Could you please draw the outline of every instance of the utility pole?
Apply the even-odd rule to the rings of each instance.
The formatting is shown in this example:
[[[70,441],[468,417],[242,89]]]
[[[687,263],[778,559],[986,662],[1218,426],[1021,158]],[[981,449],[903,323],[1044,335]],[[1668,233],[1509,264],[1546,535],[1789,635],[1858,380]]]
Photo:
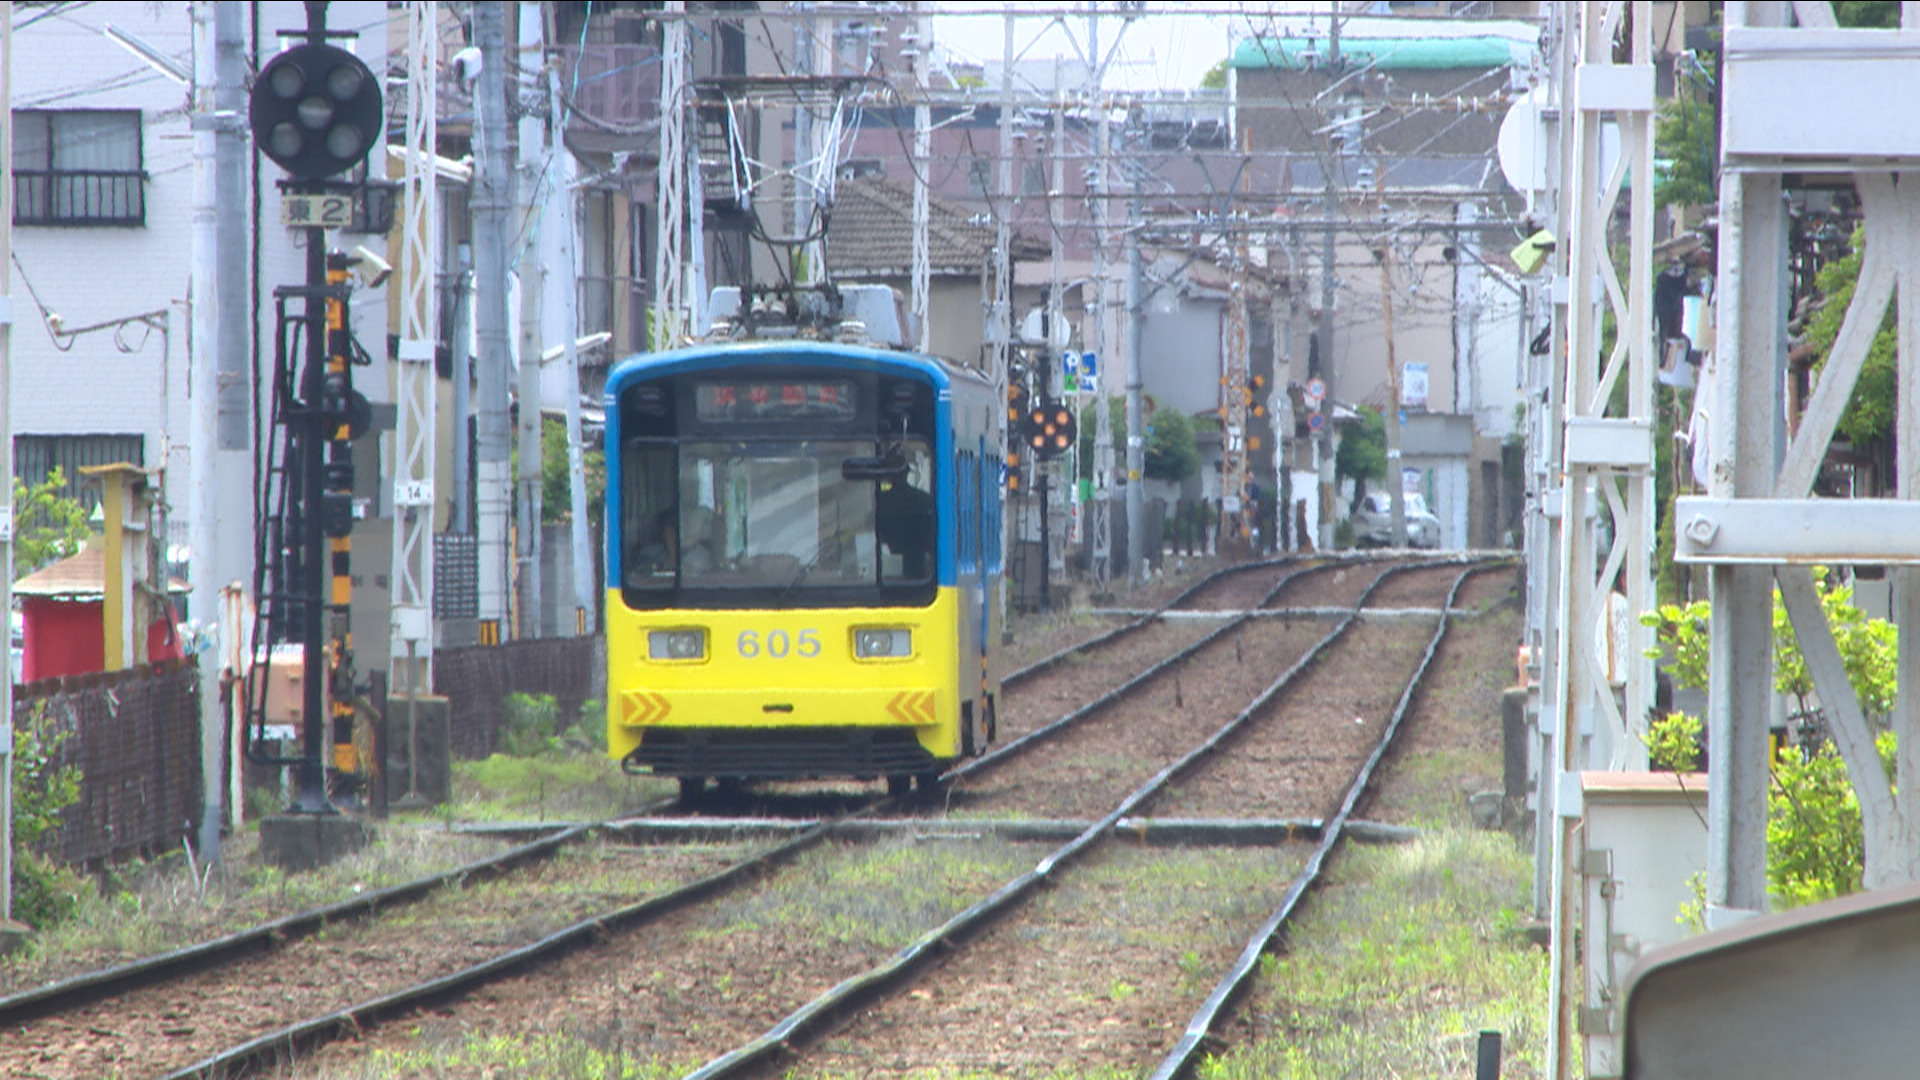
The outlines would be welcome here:
[[[476,90],[476,170],[473,199],[474,225],[478,416],[476,478],[479,619],[481,644],[499,644],[506,618],[509,577],[507,539],[510,517],[509,478],[508,367],[511,346],[507,327],[506,260],[512,177],[508,163],[505,106],[505,4],[496,0],[484,0],[473,8],[474,31],[483,60]],[[681,23],[669,22],[669,32]]]
[[[226,316],[218,325],[215,450],[215,474],[225,480],[213,495],[220,523],[242,523],[251,539],[255,461],[253,427],[258,393],[251,372],[253,320]],[[215,15],[216,83],[216,186],[222,206],[239,206],[250,190],[248,167],[252,157],[247,128],[247,66],[245,12],[251,9],[233,3],[218,3]],[[248,310],[252,287],[248,267],[248,222],[242,213],[225,213],[216,222],[217,302],[220,311],[234,314]],[[252,577],[251,543],[229,543],[216,544],[215,583],[237,588]],[[202,851],[209,858],[217,856],[222,825],[213,806],[208,807],[202,823]],[[229,784],[229,815],[236,828],[242,822],[240,770],[234,769]],[[195,608],[204,626],[220,609],[220,589],[212,591],[209,607]],[[237,730],[231,735],[232,760],[240,760],[244,739]],[[243,643],[235,642],[235,652],[221,655],[244,654]]]
[[[14,209],[12,159],[14,141],[10,87],[12,71],[12,19],[0,19],[0,143],[8,152],[0,155],[0,570],[0,612],[11,612],[12,590],[14,464],[10,408],[11,328],[13,307],[11,293],[11,226]],[[13,834],[13,680],[11,672],[0,683],[0,934],[10,938],[25,930],[12,920]]]
[[[563,315],[563,362],[566,393],[564,409],[569,487],[569,510],[575,635],[586,635],[595,629],[594,568],[587,516],[583,438],[581,427],[577,300],[578,296],[575,211],[576,191],[569,175],[569,183],[556,184],[552,196],[559,249],[560,299]],[[557,152],[564,147],[565,114],[560,95],[558,70],[551,66],[547,70],[549,107],[549,143]],[[696,160],[689,173],[697,179],[700,169]],[[691,201],[696,208],[702,204],[698,196]]]
[[[1322,214],[1326,223],[1323,235],[1321,297],[1317,334],[1319,370],[1315,373],[1327,386],[1326,417],[1318,433],[1316,454],[1320,485],[1317,548],[1324,552],[1333,548],[1334,514],[1337,498],[1332,415],[1337,385],[1334,357],[1334,314],[1336,295],[1336,224],[1340,211],[1336,173],[1343,168],[1341,154],[1329,152],[1324,159]],[[1340,55],[1340,20],[1337,12],[1329,16],[1328,72],[1336,77],[1342,63]]]
[[[809,235],[816,203],[811,195],[818,190],[816,168],[817,152],[812,115],[804,98],[793,105],[795,176],[790,235],[797,239]],[[816,28],[815,4],[810,0],[798,0],[792,5],[799,16],[793,23],[795,74],[803,84],[815,71],[814,39]],[[801,266],[792,279],[796,285],[808,284],[821,279],[821,268],[812,265],[813,245],[807,244],[800,248]]]
[[[516,640],[544,637],[541,571],[543,481],[541,372],[544,275],[538,240],[544,221],[542,207],[547,170],[542,167],[544,128],[537,116],[523,115],[518,127],[519,178],[518,219],[523,225],[514,235],[519,245],[518,274],[520,313],[518,352],[517,466],[516,597]],[[514,58],[538,54],[542,37],[540,5],[520,5],[519,45]],[[520,100],[522,83],[517,77],[510,81],[516,101]]]
[[[1221,495],[1217,537],[1223,552],[1230,544],[1236,547],[1250,539],[1245,504],[1248,474],[1246,446],[1250,393],[1248,353],[1248,316],[1246,298],[1246,255],[1244,234],[1237,228],[1229,249],[1229,293],[1226,308],[1226,340],[1223,352],[1220,377],[1223,424]]]
[[[913,176],[913,213],[911,305],[915,336],[914,347],[923,354],[931,351],[930,326],[930,207],[929,176],[931,149],[931,130],[929,70],[932,45],[931,22],[924,5],[916,5],[914,27],[916,54],[911,58],[917,96],[914,113]]]
[[[1107,363],[1111,288],[1108,261],[1110,230],[1108,199],[1111,184],[1108,169],[1111,148],[1110,107],[1104,95],[1105,62],[1099,51],[1098,4],[1088,6],[1088,55],[1092,61],[1089,103],[1097,111],[1093,170],[1095,239],[1093,252],[1095,295],[1098,299],[1094,324],[1094,351],[1098,365]],[[1112,426],[1104,380],[1100,380],[1094,400],[1095,428],[1093,476],[1094,490],[1090,510],[1092,545],[1091,571],[1095,584],[1105,584],[1111,577],[1111,523],[1107,495],[1112,463]],[[1129,533],[1129,544],[1137,544],[1137,538]]]
[[[1141,180],[1136,172],[1129,202],[1129,225],[1125,240],[1128,269],[1125,303],[1127,321],[1125,378],[1126,450],[1126,502],[1128,577],[1135,585],[1142,581],[1150,564],[1146,549],[1145,508],[1143,486],[1145,446],[1142,346],[1144,319],[1142,287],[1143,269],[1139,235],[1142,216]]]
[[[988,334],[992,350],[991,373],[1001,402],[1007,401],[1011,375],[1011,235],[1013,67],[1015,56],[1015,17],[1010,8],[1003,16],[1003,49],[998,124],[996,191],[1000,199],[995,211],[995,239],[989,300]],[[1002,538],[1003,568],[1021,565],[1014,552],[1021,535],[1016,525],[1016,514],[1002,514]],[[1008,572],[1000,574],[1001,611],[1007,611]],[[1000,446],[1007,447],[1009,433],[1003,425]],[[1023,450],[1019,458],[1026,461],[1028,454]],[[1003,406],[998,412],[1004,417],[1007,410]]]
[[[221,478],[245,474],[224,472],[223,450],[247,448],[246,380],[229,378],[230,367],[245,364],[245,319],[220,317],[223,311],[244,311],[244,299],[236,298],[245,270],[224,281],[223,266],[233,226],[245,228],[242,214],[220,214],[220,207],[238,205],[244,196],[244,172],[234,187],[227,166],[245,119],[244,86],[237,67],[242,7],[201,0],[192,6],[194,41],[193,139],[194,181],[191,302],[192,337],[189,460],[193,574],[192,613],[205,625],[219,608],[221,584],[244,575],[227,572],[233,550],[222,550],[221,537],[248,517],[231,513],[246,506],[223,496]],[[201,760],[204,777],[219,777],[224,769],[226,723],[220,703],[221,668],[209,655],[199,668],[201,700]],[[210,863],[219,859],[225,790],[218,782],[208,782],[198,831],[199,857]],[[238,446],[233,448],[232,399],[239,397]]]
[[[1385,434],[1385,451],[1391,510],[1391,530],[1396,548],[1407,546],[1404,481],[1402,474],[1401,390],[1399,369],[1395,352],[1394,321],[1391,275],[1393,252],[1391,237],[1385,237],[1377,251],[1380,267],[1384,338],[1389,390],[1384,420]]]
[[[995,215],[996,234],[993,267],[993,291],[989,321],[989,331],[994,347],[994,376],[1004,399],[1011,359],[1011,221],[1013,190],[1012,172],[1013,106],[1013,65],[1015,57],[1015,17],[1010,9],[1003,17],[1003,62],[998,122],[998,151],[996,189],[1000,202]]]

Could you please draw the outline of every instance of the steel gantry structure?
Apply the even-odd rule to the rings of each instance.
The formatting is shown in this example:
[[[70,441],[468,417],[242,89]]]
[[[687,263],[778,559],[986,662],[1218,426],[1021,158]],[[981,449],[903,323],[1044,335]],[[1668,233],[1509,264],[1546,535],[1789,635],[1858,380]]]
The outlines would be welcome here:
[[[396,408],[391,614],[390,687],[412,699],[431,690],[434,484],[437,392],[434,365],[438,328],[435,281],[437,244],[437,179],[434,161],[437,131],[437,0],[408,7],[406,146],[401,257],[401,326],[396,377]]]
[[[1565,366],[1557,375],[1562,409],[1558,487],[1542,493],[1559,563],[1557,606],[1547,625],[1548,671],[1543,679],[1540,828],[1550,836],[1550,979],[1554,1002],[1547,1046],[1556,1077],[1567,1076],[1588,998],[1574,941],[1580,883],[1581,771],[1646,768],[1644,732],[1654,684],[1653,662],[1645,656],[1649,632],[1634,616],[1653,607],[1654,495],[1653,341],[1650,318],[1652,286],[1654,79],[1650,21],[1621,0],[1579,5],[1565,31],[1574,60],[1562,114],[1564,277],[1555,281],[1556,317],[1564,331]],[[1629,195],[1625,279],[1610,253],[1608,228],[1623,195]],[[1619,152],[1603,174],[1602,127],[1610,122],[1619,130]],[[1615,41],[1624,33],[1629,40],[1628,61],[1616,61]],[[1606,341],[1603,311],[1612,314],[1612,341]]]
[[[1846,675],[1812,579],[1811,566],[1876,565],[1890,567],[1899,685],[1920,686],[1920,563],[1920,238],[1920,195],[1912,171],[1920,162],[1920,119],[1878,106],[1914,87],[1920,67],[1920,9],[1902,4],[1902,27],[1892,30],[1839,28],[1828,3],[1733,3],[1727,7],[1719,248],[1719,350],[1704,378],[1711,413],[1708,494],[1676,501],[1676,559],[1708,567],[1713,601],[1708,723],[1710,806],[1706,912],[1709,929],[1765,910],[1771,595],[1776,586],[1807,661],[1829,728],[1855,785],[1865,825],[1865,884],[1869,889],[1912,880],[1920,873],[1920,694],[1900,694],[1890,716],[1899,745],[1894,779],[1882,772],[1863,708]],[[1856,290],[1804,411],[1790,430],[1785,388],[1788,227],[1782,196],[1787,175],[1849,179],[1859,196],[1865,242]],[[1815,483],[1890,302],[1897,308],[1896,484],[1893,498],[1815,498]]]

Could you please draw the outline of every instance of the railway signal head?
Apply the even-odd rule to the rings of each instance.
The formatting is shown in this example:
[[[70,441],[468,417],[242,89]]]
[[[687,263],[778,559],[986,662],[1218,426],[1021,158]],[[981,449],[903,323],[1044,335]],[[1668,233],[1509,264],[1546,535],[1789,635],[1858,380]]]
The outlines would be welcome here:
[[[1074,445],[1077,437],[1077,424],[1072,408],[1062,403],[1044,403],[1029,412],[1027,426],[1027,440],[1038,458],[1046,459],[1059,456]]]
[[[251,92],[249,108],[251,130],[256,146],[297,181],[321,180],[345,172],[361,162],[383,132],[381,87],[367,65],[351,52],[325,43],[309,42],[277,54],[258,74]]]

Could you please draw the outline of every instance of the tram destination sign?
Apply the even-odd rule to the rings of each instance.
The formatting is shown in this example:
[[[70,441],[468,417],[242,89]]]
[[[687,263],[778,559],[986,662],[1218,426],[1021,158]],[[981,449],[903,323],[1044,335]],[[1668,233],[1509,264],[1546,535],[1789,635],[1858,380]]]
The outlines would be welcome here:
[[[769,380],[765,381],[702,381],[695,386],[696,417],[702,423],[735,421],[740,422],[849,421],[856,417],[856,385],[851,380]]]

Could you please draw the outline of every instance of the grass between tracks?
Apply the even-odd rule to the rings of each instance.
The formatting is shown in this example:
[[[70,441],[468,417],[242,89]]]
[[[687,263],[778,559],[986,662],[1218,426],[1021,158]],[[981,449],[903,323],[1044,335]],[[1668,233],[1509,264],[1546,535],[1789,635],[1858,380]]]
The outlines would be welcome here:
[[[1521,938],[1532,871],[1526,853],[1505,834],[1474,831],[1467,820],[1463,792],[1499,786],[1499,744],[1482,740],[1408,750],[1391,761],[1380,805],[1425,831],[1418,843],[1389,847],[1351,847],[1332,863],[1326,883],[1309,898],[1282,954],[1265,962],[1260,983],[1241,1009],[1238,1030],[1252,1036],[1203,1066],[1205,1079],[1471,1076],[1477,1032],[1491,1028],[1504,1033],[1507,1079],[1539,1076],[1545,1035],[1546,956]],[[669,789],[626,778],[606,759],[584,754],[559,760],[501,758],[456,767],[454,806],[412,828],[385,828],[369,850],[309,875],[286,875],[251,860],[251,833],[229,839],[227,860],[210,872],[187,854],[157,865],[121,871],[85,904],[81,920],[32,938],[26,952],[0,962],[0,992],[185,943],[474,859],[499,845],[433,827],[459,820],[610,817]],[[790,893],[761,893],[728,914],[733,921],[808,927],[861,948],[892,949],[942,916],[944,886],[970,877],[936,879],[922,859],[954,857],[961,845],[937,845],[939,851],[876,847],[854,870],[863,886],[830,903],[799,877]],[[578,1031],[519,1037],[479,1035],[428,1057],[375,1060],[333,1076],[364,1080],[406,1076],[478,1076],[641,1080],[682,1075],[698,1062],[635,1057],[616,1032]],[[1456,664],[1511,671],[1512,610],[1497,608],[1458,625],[1462,653]],[[1103,1080],[1146,1073],[1082,1068],[1060,1061],[1055,1068],[1021,1073],[1035,1080]],[[1450,703],[1498,728],[1498,698]],[[1183,980],[1205,982],[1214,975],[1182,962]],[[957,1069],[928,1075],[950,1080],[991,1074]],[[971,872],[1003,876],[1016,870],[976,864]],[[1133,882],[1174,895],[1165,882]]]

